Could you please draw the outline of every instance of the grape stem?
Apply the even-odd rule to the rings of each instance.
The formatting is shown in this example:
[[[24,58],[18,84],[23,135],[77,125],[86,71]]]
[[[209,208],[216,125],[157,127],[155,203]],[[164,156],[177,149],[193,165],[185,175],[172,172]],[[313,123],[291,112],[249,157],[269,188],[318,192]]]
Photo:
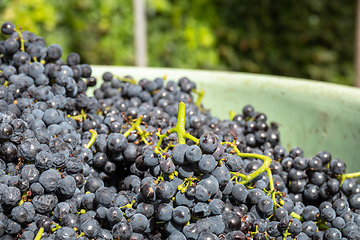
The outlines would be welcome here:
[[[132,202],[125,205],[121,207],[119,207],[120,209],[125,208],[132,208],[133,206],[136,202],[136,200],[132,200]]]
[[[304,221],[303,217],[298,214],[294,212],[293,211],[290,215],[294,218],[300,220],[302,223]]]
[[[230,110],[229,114],[230,118],[228,119],[233,120],[236,115],[236,112],[232,110]]]
[[[192,177],[184,178],[184,179],[183,183],[178,186],[178,190],[182,192],[183,193],[185,193],[187,189],[188,186],[192,186],[194,185],[193,181],[199,181],[201,180],[201,176],[196,176],[198,177]]]
[[[91,133],[91,137],[89,141],[86,145],[85,148],[89,149],[95,142],[96,139],[98,134],[97,133],[95,130],[91,129],[88,131]]]
[[[61,228],[61,226],[54,222],[52,223],[56,226],[50,230],[52,231],[53,232],[54,232],[59,229]]]
[[[137,132],[140,136],[142,141],[147,145],[148,145],[152,144],[148,142],[146,138],[146,134],[144,130],[141,129],[140,125],[142,121],[143,116],[141,115],[140,115],[135,122],[136,123],[131,123],[131,127],[123,134],[125,137],[128,137],[132,131],[137,130]]]
[[[321,223],[319,224],[318,225],[319,229],[326,230],[330,227],[324,224],[325,223]]]
[[[343,183],[346,179],[350,178],[353,178],[360,177],[360,172],[354,172],[356,173],[352,173],[342,174],[340,178],[341,182],[340,185],[341,187]]]
[[[86,210],[84,209],[79,209],[77,212],[77,214],[81,215],[86,213]]]
[[[17,33],[18,33],[20,41],[20,50],[23,52],[25,52],[25,48],[24,43],[25,41],[22,35],[21,30],[20,28],[20,30],[16,29],[13,30]]]
[[[71,118],[79,122],[81,122],[86,119],[87,115],[84,109],[81,109],[81,110],[80,114],[75,116],[67,115],[68,118]]]
[[[290,234],[288,230],[291,224],[291,222],[289,222],[288,227],[283,235],[283,240],[287,240],[285,239],[289,236],[291,236],[291,232]]]
[[[34,239],[35,240],[40,240],[42,236],[43,232],[44,234],[44,229],[45,228],[41,227],[38,232]]]
[[[205,92],[204,89],[198,90],[200,91],[193,89],[192,91],[198,95],[197,101],[195,103],[200,109],[202,111],[204,110],[201,103]]]
[[[178,114],[177,123],[175,127],[170,129],[165,133],[161,135],[158,133],[159,140],[155,148],[154,152],[158,154],[160,153],[160,147],[163,140],[163,139],[167,137],[172,133],[176,132],[178,137],[178,144],[184,144],[186,143],[186,139],[190,139],[191,140],[197,144],[200,140],[185,131],[185,121],[186,109],[186,105],[184,102],[180,101],[178,107]]]
[[[239,157],[246,158],[255,158],[263,160],[263,165],[249,175],[237,174],[242,177],[242,180],[238,183],[244,185],[248,183],[266,171],[268,175],[269,179],[269,184],[270,188],[269,195],[270,193],[276,210],[277,205],[276,204],[276,193],[273,180],[272,173],[270,167],[272,160],[269,156],[259,154],[247,153],[241,153],[239,149],[237,147],[235,143],[225,142],[220,143],[222,144],[226,144],[234,150]]]
[[[28,191],[24,191],[21,198],[20,203],[19,201],[18,206],[20,206],[25,202],[27,201],[27,197],[29,196],[29,192]]]
[[[129,84],[136,85],[137,84],[135,79],[123,77],[116,77],[119,79],[124,82],[131,83]]]

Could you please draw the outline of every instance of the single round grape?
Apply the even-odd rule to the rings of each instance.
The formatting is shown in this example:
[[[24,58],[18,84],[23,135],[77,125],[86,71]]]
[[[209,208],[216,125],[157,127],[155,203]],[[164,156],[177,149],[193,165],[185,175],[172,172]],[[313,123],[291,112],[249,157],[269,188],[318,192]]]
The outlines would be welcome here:
[[[341,239],[342,235],[340,231],[338,229],[334,228],[330,228],[326,230],[324,234],[324,240],[332,240]]]
[[[10,35],[15,31],[15,27],[14,23],[10,22],[4,22],[1,26],[1,32],[6,35]]]
[[[184,206],[177,206],[172,212],[172,217],[175,223],[179,224],[183,224],[189,221],[191,217],[191,214],[189,208]]]

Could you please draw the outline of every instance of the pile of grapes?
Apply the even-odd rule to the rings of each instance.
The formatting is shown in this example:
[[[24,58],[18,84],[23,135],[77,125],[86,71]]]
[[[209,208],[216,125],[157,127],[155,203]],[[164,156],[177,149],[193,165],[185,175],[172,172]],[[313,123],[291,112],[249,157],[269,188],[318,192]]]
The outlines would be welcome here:
[[[231,119],[222,121],[203,108],[201,102],[202,92],[196,89],[195,83],[184,77],[177,82],[160,78],[135,80],[131,76],[117,77],[107,71],[102,77],[103,83],[91,98],[84,92],[97,83],[90,66],[81,62],[78,53],[71,53],[62,61],[62,48],[56,44],[47,46],[43,38],[18,28],[10,21],[1,25],[1,32],[9,37],[0,43],[0,240],[22,239],[49,240],[117,239],[122,240],[160,239],[177,240],[187,239],[200,240],[259,240],[276,239],[351,240],[360,239],[360,186],[356,180],[360,173],[345,173],[346,164],[341,160],[332,158],[328,151],[320,151],[315,157],[305,158],[301,148],[295,147],[288,152],[280,144],[280,135],[276,124],[268,124],[266,115],[255,111],[251,105],[245,106],[241,114],[232,114]]]

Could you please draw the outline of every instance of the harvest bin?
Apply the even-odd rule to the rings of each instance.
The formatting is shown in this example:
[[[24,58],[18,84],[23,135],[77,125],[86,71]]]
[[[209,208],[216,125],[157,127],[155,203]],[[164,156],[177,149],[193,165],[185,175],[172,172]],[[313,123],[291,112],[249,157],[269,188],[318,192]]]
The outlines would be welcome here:
[[[263,75],[217,71],[159,68],[118,67],[114,66],[93,66],[93,76],[98,77],[98,86],[101,86],[101,77],[104,72],[109,71],[118,76],[130,75],[138,80],[142,78],[152,79],[166,75],[168,80],[177,80],[181,77],[186,76],[197,84],[197,88],[205,90],[203,104],[206,109],[211,109],[211,113],[221,119],[228,119],[230,110],[242,114],[242,107],[247,104],[254,105],[255,111],[266,113],[269,122],[277,122],[279,127],[281,143],[288,151],[293,147],[297,146],[302,148],[306,157],[311,157],[321,150],[326,150],[330,152],[333,158],[339,158],[345,161],[347,165],[347,172],[360,171],[360,90],[356,88],[307,80],[283,77]],[[88,94],[92,95],[91,89]]]

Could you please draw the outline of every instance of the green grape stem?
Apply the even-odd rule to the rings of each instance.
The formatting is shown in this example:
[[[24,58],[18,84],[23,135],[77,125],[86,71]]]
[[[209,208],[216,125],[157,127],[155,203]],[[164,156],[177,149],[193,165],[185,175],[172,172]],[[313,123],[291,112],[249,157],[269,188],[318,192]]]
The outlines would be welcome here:
[[[205,92],[204,89],[202,89],[198,91],[194,89],[193,92],[197,94],[198,96],[197,101],[195,103],[202,111],[203,109],[201,103]]]
[[[164,179],[163,175],[164,175],[162,171],[160,175],[154,182],[155,184],[159,184],[157,183],[164,181]]]
[[[20,203],[19,201],[18,206],[21,206],[27,199],[27,197],[31,195],[31,191],[30,193],[30,195],[28,191],[24,191],[21,198]]]
[[[129,84],[136,85],[137,84],[135,79],[123,77],[116,77],[119,79],[124,82],[131,83]]]
[[[52,231],[53,232],[54,232],[59,229],[61,228],[61,226],[54,222],[52,223],[56,226],[50,230]]]
[[[68,118],[71,118],[79,122],[81,122],[86,119],[87,115],[84,109],[81,109],[81,113],[80,114],[75,116],[67,115]]]
[[[84,209],[79,209],[77,212],[77,214],[81,215],[86,213],[86,210]]]
[[[20,50],[23,52],[25,52],[25,48],[24,43],[25,41],[22,35],[21,28],[20,30],[16,29],[15,28],[15,32],[18,33],[20,40]]]
[[[128,137],[132,131],[137,130],[137,133],[140,135],[141,139],[146,145],[150,145],[151,143],[148,142],[146,138],[146,134],[144,130],[141,129],[140,125],[142,121],[143,116],[141,114],[134,123],[131,123],[131,127],[123,134],[125,137]]]
[[[304,221],[303,217],[298,214],[294,212],[293,211],[290,215],[294,218],[300,220],[302,223]]]
[[[341,182],[340,185],[341,187],[343,183],[346,179],[350,178],[353,178],[360,177],[360,172],[354,172],[356,173],[352,173],[342,174],[340,178]]]
[[[95,142],[98,134],[97,133],[95,130],[91,129],[88,131],[91,133],[91,137],[89,141],[86,145],[85,148],[89,149]]]
[[[132,208],[133,206],[136,202],[136,200],[132,200],[132,202],[125,205],[121,207],[119,207],[120,209],[123,208]]]
[[[42,236],[43,232],[44,234],[44,229],[45,228],[41,227],[38,232],[34,239],[35,240],[40,240]]]
[[[291,222],[289,222],[288,227],[283,235],[283,240],[286,240],[287,237],[291,235],[292,234],[288,232],[288,230],[289,226],[290,228]]]
[[[318,224],[318,228],[324,230],[330,229],[329,228],[329,227],[323,223],[319,223],[321,224]]]
[[[236,115],[236,112],[232,110],[230,110],[229,114],[230,118],[228,119],[233,120]]]
[[[186,143],[186,139],[190,139],[191,140],[197,144],[200,140],[185,131],[185,122],[186,108],[186,104],[180,100],[179,104],[178,109],[178,116],[177,123],[175,127],[170,129],[165,133],[161,135],[159,134],[158,133],[159,140],[155,148],[155,153],[160,153],[160,147],[163,140],[163,139],[167,137],[172,133],[176,132],[178,137],[178,144],[184,144]]]
[[[178,186],[178,190],[184,193],[185,192],[186,192],[188,186],[192,186],[194,184],[193,181],[199,181],[201,180],[201,176],[196,176],[198,177],[190,177],[184,178],[183,183]]]
[[[271,194],[272,199],[274,203],[275,208],[277,207],[276,202],[276,195],[272,173],[270,167],[272,160],[269,156],[257,154],[249,153],[241,153],[237,147],[236,144],[228,142],[224,142],[221,144],[225,144],[231,147],[236,153],[239,157],[246,158],[255,158],[263,160],[263,165],[249,175],[241,175],[242,179],[239,183],[244,185],[250,182],[258,176],[265,172],[266,171],[268,175],[270,188],[269,194]]]

